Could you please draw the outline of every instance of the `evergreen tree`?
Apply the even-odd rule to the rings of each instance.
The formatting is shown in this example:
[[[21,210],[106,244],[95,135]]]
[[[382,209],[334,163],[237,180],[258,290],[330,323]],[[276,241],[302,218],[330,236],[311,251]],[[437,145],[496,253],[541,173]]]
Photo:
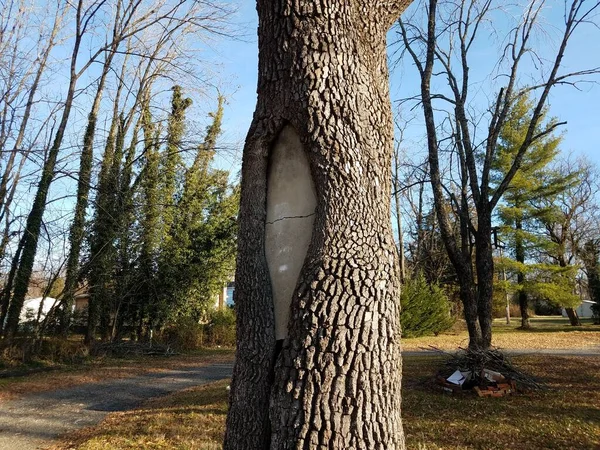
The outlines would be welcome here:
[[[529,297],[528,287],[537,286],[527,282],[527,276],[544,270],[538,263],[533,271],[531,259],[538,250],[549,244],[536,232],[540,222],[536,220],[550,212],[549,208],[536,207],[536,200],[554,195],[567,187],[572,178],[555,173],[550,166],[560,152],[559,147],[562,137],[550,134],[535,141],[525,155],[520,169],[514,177],[504,196],[503,202],[498,209],[498,214],[502,224],[503,237],[508,243],[514,259],[512,263],[502,262],[516,274],[518,297],[521,315],[521,328],[530,328],[528,308],[529,304]],[[531,120],[533,102],[523,95],[517,99],[512,106],[505,124],[501,131],[499,145],[494,167],[496,183],[500,183],[510,169],[517,153],[526,137]],[[537,127],[537,133],[550,128],[556,120],[552,119],[545,123],[545,112]]]
[[[448,329],[453,325],[454,321],[451,315],[451,305],[445,292],[436,282],[432,283],[427,281],[423,274],[419,273],[416,276],[410,279],[404,284],[400,298],[401,302],[401,310],[400,317],[403,337],[415,337],[430,334],[437,334]]]

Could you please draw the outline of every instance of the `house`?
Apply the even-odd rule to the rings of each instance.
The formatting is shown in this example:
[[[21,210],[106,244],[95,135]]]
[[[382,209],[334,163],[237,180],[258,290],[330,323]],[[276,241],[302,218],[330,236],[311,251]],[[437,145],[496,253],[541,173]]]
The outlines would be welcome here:
[[[223,308],[227,306],[233,306],[233,295],[235,283],[232,281],[225,284],[222,289],[220,293],[219,293],[215,302],[215,308],[219,309]]]
[[[50,297],[38,297],[25,300],[20,316],[20,321],[23,322],[34,320],[36,319],[41,305],[42,309],[41,319],[43,319],[48,313],[54,305],[58,300],[54,298]]]

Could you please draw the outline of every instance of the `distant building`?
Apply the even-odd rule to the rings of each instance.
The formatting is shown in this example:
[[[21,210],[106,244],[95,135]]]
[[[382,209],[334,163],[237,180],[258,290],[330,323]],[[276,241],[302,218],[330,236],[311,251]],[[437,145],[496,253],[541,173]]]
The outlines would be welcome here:
[[[58,300],[54,298],[50,297],[38,297],[25,300],[20,316],[20,321],[22,322],[29,321],[37,319],[37,316],[41,306],[42,308],[41,319],[45,318],[45,317],[54,305]]]
[[[224,285],[220,293],[219,293],[215,302],[215,308],[219,309],[223,308],[227,306],[233,306],[234,302],[233,301],[233,296],[235,283],[232,281]]]
[[[575,309],[577,313],[580,318],[589,318],[593,317],[593,313],[591,307],[595,302],[588,300],[583,300],[581,304],[576,308]],[[564,317],[568,317],[566,312],[564,308],[562,308],[562,316]]]

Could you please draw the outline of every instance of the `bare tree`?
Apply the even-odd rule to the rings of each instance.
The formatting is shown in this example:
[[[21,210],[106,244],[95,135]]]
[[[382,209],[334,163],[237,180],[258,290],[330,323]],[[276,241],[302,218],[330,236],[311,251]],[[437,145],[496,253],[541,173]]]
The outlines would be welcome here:
[[[79,273],[78,263],[84,232],[85,215],[92,178],[93,149],[98,117],[107,80],[114,75],[118,79],[118,70],[113,69],[114,61],[124,62],[130,54],[136,62],[140,62],[147,58],[156,66],[168,67],[174,73],[180,74],[185,70],[173,65],[176,59],[153,51],[156,46],[163,47],[166,41],[174,53],[183,59],[187,47],[181,38],[196,33],[216,34],[227,31],[224,26],[232,9],[214,2],[175,0],[146,1],[132,0],[81,0],[75,3],[59,3],[60,19],[67,13],[74,16],[71,22],[74,34],[70,42],[72,50],[70,59],[69,80],[65,96],[60,102],[60,115],[52,143],[45,154],[37,191],[18,250],[18,257],[13,259],[18,268],[14,272],[14,285],[6,285],[4,291],[7,295],[12,292],[5,331],[6,336],[11,336],[15,333],[21,308],[35,261],[40,229],[46,206],[51,185],[57,174],[63,170],[58,162],[60,153],[67,158],[64,141],[69,132],[68,125],[70,115],[78,97],[92,87],[96,87],[89,109],[88,123],[83,138],[83,144],[78,177],[78,191],[74,222],[71,228],[71,251],[67,266],[68,280],[63,310],[69,311]],[[101,66],[98,78],[89,81],[88,86],[82,86],[91,75],[88,69],[99,61]],[[82,48],[89,53],[82,62]],[[55,32],[49,42],[54,43],[56,36]],[[125,42],[136,43],[123,48]],[[45,52],[40,60],[48,59]],[[4,191],[0,182],[0,195]],[[64,323],[69,321],[67,312]]]
[[[503,13],[501,5],[489,0],[467,0],[453,1],[425,0],[413,16],[399,21],[398,31],[402,50],[418,70],[421,80],[419,101],[422,107],[425,121],[432,190],[440,229],[447,251],[458,276],[461,297],[470,338],[469,348],[490,348],[492,333],[492,293],[494,272],[491,239],[493,212],[520,167],[525,154],[533,142],[550,133],[564,123],[553,123],[537,132],[551,89],[560,84],[576,84],[582,77],[598,73],[598,68],[580,70],[573,73],[561,73],[561,65],[569,42],[578,28],[594,19],[600,3],[580,0],[565,1],[564,22],[556,51],[547,67],[535,46],[535,36],[546,2],[542,0],[530,2],[516,12],[496,67],[496,79],[501,85],[484,112],[476,107],[478,88],[474,88],[470,76],[473,59],[472,52],[484,33],[491,31],[487,25],[495,16]],[[527,93],[536,99],[525,138],[516,153],[511,167],[496,187],[490,181],[490,174],[497,151],[500,132],[504,125],[513,102]],[[444,179],[442,168],[445,153],[456,166],[457,178]],[[534,82],[523,84],[528,57],[539,62],[540,71],[538,75],[527,73]],[[450,219],[452,209],[460,219],[458,237],[453,231]],[[433,82],[438,77],[444,79],[444,88],[436,92]],[[423,21],[416,16],[424,11]]]
[[[543,256],[564,269],[586,262],[583,257],[585,244],[591,239],[598,236],[598,218],[599,206],[597,202],[600,191],[600,180],[598,169],[584,159],[573,160],[569,158],[559,163],[555,169],[557,173],[564,177],[576,175],[576,182],[557,194],[538,201],[538,206],[550,212],[541,216],[540,220],[544,229],[544,233],[552,245],[543,252]],[[582,325],[575,308],[567,306],[565,309],[572,326]],[[575,285],[573,280],[573,292]]]

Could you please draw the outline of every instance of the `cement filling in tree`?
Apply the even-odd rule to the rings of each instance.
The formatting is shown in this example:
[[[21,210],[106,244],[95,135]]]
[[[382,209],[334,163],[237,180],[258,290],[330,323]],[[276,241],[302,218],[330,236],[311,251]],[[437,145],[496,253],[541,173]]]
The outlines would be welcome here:
[[[237,348],[225,442],[225,449],[369,448],[387,450],[405,448],[400,415],[400,383],[401,377],[398,263],[390,222],[391,162],[393,151],[393,131],[388,82],[386,32],[410,1],[377,1],[359,0],[340,2],[297,0],[270,1],[258,0],[259,30],[259,67],[258,102],[243,154],[238,265],[236,274]]]

